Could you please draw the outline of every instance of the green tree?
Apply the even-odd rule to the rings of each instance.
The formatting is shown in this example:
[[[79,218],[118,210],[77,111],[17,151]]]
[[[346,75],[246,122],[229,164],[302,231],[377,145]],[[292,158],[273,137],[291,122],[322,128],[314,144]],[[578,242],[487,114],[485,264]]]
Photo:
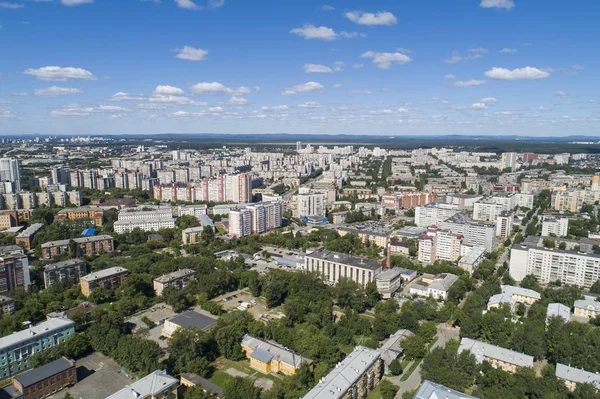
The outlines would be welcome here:
[[[386,379],[384,379],[379,383],[379,387],[382,399],[394,399],[396,395],[396,394],[399,390],[399,386],[396,385]]]
[[[223,389],[224,396],[228,399],[260,399],[260,395],[261,391],[260,388],[254,386],[252,380],[247,379],[239,377],[234,378],[230,379],[224,384]]]
[[[534,290],[534,291],[541,292],[541,288],[539,284],[538,279],[534,275],[530,274],[531,275],[526,275],[521,282],[521,287]]]
[[[449,340],[444,347],[437,347],[431,350],[425,357],[422,362],[421,375],[422,379],[426,379],[460,391],[463,391],[472,385],[477,374],[478,369],[474,355],[467,351],[457,352],[459,346],[459,342],[455,340]]]
[[[211,394],[205,391],[202,387],[198,386],[193,386],[195,387],[190,387],[186,389],[183,395],[183,399],[215,399],[215,397]]]
[[[403,350],[404,356],[407,360],[412,360],[421,359],[427,354],[427,350],[426,346],[427,342],[426,339],[419,335],[415,334],[407,337],[402,340],[400,344]]]
[[[401,374],[402,374],[403,371],[401,363],[398,359],[395,359],[390,363],[389,368],[389,369],[392,375],[397,376]]]
[[[592,293],[596,294],[600,294],[600,279],[599,279],[591,286],[590,291]]]

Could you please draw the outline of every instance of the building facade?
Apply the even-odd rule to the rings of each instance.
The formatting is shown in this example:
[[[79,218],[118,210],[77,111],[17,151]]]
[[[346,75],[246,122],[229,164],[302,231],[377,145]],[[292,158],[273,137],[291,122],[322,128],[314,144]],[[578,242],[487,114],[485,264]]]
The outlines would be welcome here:
[[[129,272],[126,268],[119,267],[110,268],[91,273],[80,278],[81,291],[85,297],[89,297],[94,288],[99,287],[103,287],[109,289],[113,289],[121,286],[122,283],[128,278]]]
[[[22,395],[22,399],[37,399],[52,395],[70,386],[74,385],[77,381],[75,362],[64,357],[42,366],[19,375],[12,377],[12,386]]]
[[[45,288],[48,288],[61,281],[78,280],[86,274],[86,262],[81,259],[72,259],[61,262],[59,262],[46,265],[43,270],[43,275]]]
[[[173,286],[177,289],[185,288],[189,280],[196,279],[197,275],[196,271],[189,269],[180,269],[180,270],[158,277],[153,280],[153,286],[156,296],[162,295],[163,290],[168,287]]]
[[[101,253],[112,252],[114,248],[113,237],[108,235],[97,235],[99,236],[83,237],[77,238],[70,240],[62,240],[43,243],[41,246],[42,254],[42,259],[46,260],[50,260],[64,253],[69,253],[69,251],[74,249],[75,253],[71,254],[77,257],[86,256],[91,257]],[[73,248],[70,248],[71,241],[74,241]]]
[[[354,257],[350,255],[328,251],[324,251],[314,252],[305,256],[305,271],[317,273],[324,281],[332,285],[336,284],[341,278],[347,278],[363,286],[370,282],[375,281],[375,277],[381,272],[382,267],[375,261],[360,257]]]
[[[242,339],[241,344],[242,350],[250,362],[250,366],[264,374],[275,373],[279,372],[285,375],[295,375],[298,369],[303,364],[307,364],[312,371],[313,361],[297,354],[293,351],[282,346],[273,341],[265,341],[257,338],[247,333]]]

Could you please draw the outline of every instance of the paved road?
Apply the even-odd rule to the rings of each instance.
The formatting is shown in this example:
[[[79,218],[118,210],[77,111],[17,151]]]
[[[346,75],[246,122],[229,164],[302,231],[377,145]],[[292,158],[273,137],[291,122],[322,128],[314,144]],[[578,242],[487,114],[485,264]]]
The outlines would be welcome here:
[[[389,378],[392,382],[400,387],[395,399],[401,399],[404,392],[413,390],[419,386],[421,382],[421,373],[420,375],[421,365],[419,365],[413,372],[409,378],[405,381],[400,381],[400,377]],[[431,347],[433,348],[443,346],[451,339],[459,340],[459,331],[455,329],[446,327],[445,323],[438,325],[437,342]]]

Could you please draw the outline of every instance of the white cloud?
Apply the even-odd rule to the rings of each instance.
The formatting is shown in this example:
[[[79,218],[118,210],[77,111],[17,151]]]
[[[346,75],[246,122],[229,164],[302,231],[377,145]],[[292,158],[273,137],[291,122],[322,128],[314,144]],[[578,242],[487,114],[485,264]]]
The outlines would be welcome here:
[[[453,64],[458,62],[462,60],[462,57],[458,55],[454,55],[448,59],[443,60],[444,63],[449,64]]]
[[[301,92],[308,92],[322,89],[323,87],[320,83],[312,81],[303,84],[299,84],[283,90],[282,93],[284,95],[294,95]]]
[[[408,109],[404,108],[400,108],[396,109],[386,109],[374,110],[370,111],[371,114],[378,115],[388,115],[401,113],[405,113],[409,112]]]
[[[378,52],[368,51],[359,56],[362,58],[372,58],[374,64],[376,64],[378,68],[383,69],[389,69],[393,63],[401,64],[403,65],[413,60],[405,54],[400,52],[391,53],[387,52],[382,53]]]
[[[351,92],[349,93],[354,94],[371,94],[373,93],[369,90],[354,89],[349,91]]]
[[[23,4],[6,2],[0,2],[0,8],[12,9],[16,9],[23,8],[24,6]]]
[[[455,75],[451,74],[446,74],[445,76],[444,74],[444,79],[455,79],[456,77]]]
[[[61,0],[61,4],[65,5],[66,6],[76,6],[86,4],[90,4],[94,2],[94,0]]]
[[[122,92],[116,92],[110,99],[109,97],[109,101],[115,101],[113,102],[124,101],[141,100],[145,100],[145,97],[142,95],[136,95],[128,93]]]
[[[362,25],[395,25],[397,21],[396,17],[390,12],[386,12],[368,13],[360,11],[354,11],[345,13],[346,18],[355,23]]]
[[[259,92],[261,91],[261,87],[259,86],[255,86],[254,89],[254,91],[258,93]]]
[[[98,80],[91,72],[81,68],[51,66],[47,66],[36,69],[29,68],[22,73],[34,76],[38,79],[45,81],[65,81],[69,79]]]
[[[60,108],[50,111],[51,116],[58,117],[79,117],[88,116],[94,113],[104,113],[127,112],[131,112],[131,109],[126,108],[117,106],[105,105],[101,105],[98,107],[82,107],[76,104],[72,104],[70,105],[66,105]]]
[[[502,80],[535,80],[548,78],[551,74],[547,72],[534,67],[527,67],[510,70],[508,69],[495,67],[485,73],[485,77],[486,76],[493,79]]]
[[[207,109],[207,112],[214,113],[219,113],[224,111],[225,110],[221,107],[211,107]]]
[[[364,64],[357,63],[353,65],[353,68],[356,69],[360,69],[364,67]]]
[[[228,101],[227,104],[234,105],[244,105],[248,104],[249,101],[245,98],[232,96]]]
[[[336,83],[338,84],[334,84],[333,87],[333,88],[337,89],[342,87],[342,84]]]
[[[304,67],[305,72],[310,73],[333,73],[332,69],[324,65],[320,64],[305,64]]]
[[[471,105],[471,108],[476,109],[480,109],[478,110],[485,109],[489,109],[489,106],[482,102],[478,102]]]
[[[515,3],[511,0],[482,0],[480,4],[480,7],[487,8],[502,8],[508,10],[509,10],[515,7]]]
[[[108,105],[100,105],[99,107],[95,109],[95,112],[131,112],[131,109],[118,106]]]
[[[486,103],[484,104],[491,103],[496,103],[498,100],[494,97],[486,97],[484,98],[483,98],[478,102],[482,103]]]
[[[574,65],[573,64],[572,69],[579,70],[584,70],[585,68],[583,66],[579,65]]]
[[[452,83],[453,86],[464,88],[470,88],[480,86],[486,83],[482,80],[470,80],[468,81],[457,81]]]
[[[334,11],[335,9],[335,7],[328,5],[324,5],[320,8],[323,10],[328,11]]]
[[[231,88],[224,85],[218,82],[201,82],[192,86],[191,89],[192,93],[197,94],[218,94],[239,95],[248,94],[251,92],[248,88],[243,86],[236,88]]]
[[[501,53],[516,53],[517,51],[516,49],[512,48],[504,48],[498,51]]]
[[[34,90],[34,94],[37,96],[56,97],[60,96],[71,95],[82,94],[84,91],[76,88],[67,88],[55,86],[52,86],[47,88],[39,88]]]
[[[13,91],[12,96],[17,97],[27,97],[28,95],[28,93],[26,92],[14,92]]]
[[[199,10],[201,7],[197,5],[197,4],[190,0],[175,0],[176,3],[178,7],[185,9]]]
[[[343,61],[335,61],[334,64],[334,71],[339,72],[343,71],[345,64]]]
[[[470,48],[472,49],[468,49],[467,52],[472,53],[479,54],[483,54],[488,52],[490,51],[486,48]]]
[[[307,103],[299,104],[298,103],[298,107],[301,108],[319,108],[321,107],[320,103],[316,102],[305,102]]]
[[[13,118],[17,115],[11,110],[6,108],[0,108],[0,118]]]
[[[225,4],[225,0],[209,0],[207,4],[207,8],[213,10],[221,7]]]
[[[174,95],[179,96],[184,94],[184,91],[181,89],[173,86],[165,85],[161,85],[157,86],[153,93],[155,94],[164,95]]]
[[[306,24],[300,28],[295,28],[290,31],[290,33],[298,35],[307,39],[329,40],[328,41],[336,40],[340,38],[355,38],[359,36],[365,36],[355,32],[336,32],[331,28],[324,26],[317,27],[311,24]]]
[[[556,95],[562,98],[566,98],[570,97],[570,95],[564,91],[560,90],[556,92]]]
[[[287,105],[279,105],[277,106],[264,106],[260,108],[264,111],[279,111],[288,110],[291,108]]]
[[[148,98],[148,102],[159,103],[169,104],[176,105],[206,105],[206,103],[197,103],[184,96],[176,95],[159,94],[155,94]]]
[[[203,60],[209,51],[198,48],[187,46],[185,46],[181,49],[175,49],[178,53],[176,57],[183,60],[198,61]]]

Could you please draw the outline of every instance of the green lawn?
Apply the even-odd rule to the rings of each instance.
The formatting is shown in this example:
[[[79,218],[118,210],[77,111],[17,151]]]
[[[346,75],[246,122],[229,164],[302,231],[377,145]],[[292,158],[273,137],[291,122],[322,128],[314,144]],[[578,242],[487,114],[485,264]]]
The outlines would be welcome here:
[[[367,396],[367,399],[380,399],[381,397],[379,385],[377,385],[373,391]]]

